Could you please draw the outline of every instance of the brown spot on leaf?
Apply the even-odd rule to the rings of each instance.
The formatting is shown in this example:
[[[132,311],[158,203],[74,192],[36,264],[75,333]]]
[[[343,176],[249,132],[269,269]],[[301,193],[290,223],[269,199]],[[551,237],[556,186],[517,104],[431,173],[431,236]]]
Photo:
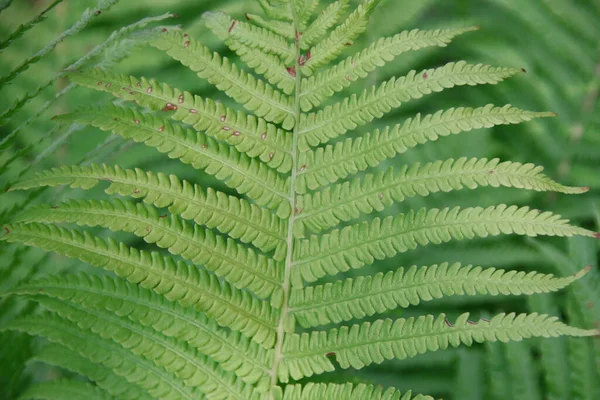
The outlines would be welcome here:
[[[197,110],[192,108],[192,109],[189,110],[189,112],[193,114],[197,114],[198,112]]]
[[[336,353],[334,352],[330,352],[325,355],[327,357],[331,357],[336,355]]]
[[[181,105],[184,101],[184,96],[182,93],[180,96],[179,94],[178,101]]]
[[[188,40],[184,42],[184,47],[189,47],[190,43],[190,41]]]
[[[296,74],[295,67],[291,66],[293,67],[289,67],[288,66],[287,71],[292,77],[296,77]]]
[[[99,86],[103,84],[103,83],[104,82],[100,81],[96,84]]]
[[[233,20],[233,21],[228,30],[229,33],[231,33],[235,26],[237,22],[237,20]]]
[[[140,122],[140,120],[139,119],[135,119],[134,122],[137,126]]]
[[[264,140],[267,138],[267,132],[265,132],[261,134],[261,139]]]
[[[147,92],[148,94],[152,93],[153,89],[152,87],[148,87]]]
[[[234,136],[239,136],[242,134],[238,131],[235,131],[231,134]]]
[[[424,72],[422,76],[424,80],[428,79],[428,75],[427,72]]]
[[[111,87],[111,83],[110,82],[105,85],[106,88],[110,88]]]
[[[274,152],[270,152],[272,153],[269,153],[269,160],[272,160],[274,157]]]
[[[178,107],[177,106],[172,104],[173,103],[167,103],[163,109],[161,110],[164,111],[174,111],[178,109]]]
[[[226,115],[222,115],[220,118],[220,120],[221,122],[225,122],[226,120]]]

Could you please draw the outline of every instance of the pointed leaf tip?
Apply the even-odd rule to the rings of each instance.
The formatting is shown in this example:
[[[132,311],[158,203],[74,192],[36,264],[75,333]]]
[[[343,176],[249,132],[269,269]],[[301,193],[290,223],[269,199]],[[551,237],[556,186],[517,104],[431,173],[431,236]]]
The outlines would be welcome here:
[[[600,233],[596,232],[595,234],[594,232],[594,237],[598,239],[600,239]]]

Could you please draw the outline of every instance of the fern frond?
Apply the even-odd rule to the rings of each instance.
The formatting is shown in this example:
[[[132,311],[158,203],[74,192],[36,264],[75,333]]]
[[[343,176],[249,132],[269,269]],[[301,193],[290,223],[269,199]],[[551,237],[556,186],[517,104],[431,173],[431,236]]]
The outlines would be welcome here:
[[[258,160],[251,158],[224,144],[197,133],[148,114],[142,114],[133,110],[110,105],[102,109],[93,108],[62,116],[61,119],[71,120],[92,125],[138,142],[142,142],[187,164],[203,170],[221,180],[228,186],[256,201],[260,205],[284,212],[288,209],[286,189],[289,185],[288,180],[269,168]]]
[[[469,265],[463,267],[460,263],[444,264],[427,267],[413,266],[406,270],[402,267],[397,271],[341,280],[323,285],[292,289],[290,301],[290,313],[304,328],[364,318],[400,307],[418,306],[422,301],[428,301],[441,298],[445,296],[486,294],[491,295],[516,295],[552,292],[560,290],[587,274],[589,267],[574,275],[563,278],[555,277],[551,274],[529,273],[490,268],[486,269]]]
[[[380,2],[380,0],[362,0],[358,6],[348,17],[343,23],[330,32],[328,36],[310,50],[310,58],[307,59],[303,67],[303,73],[310,76],[315,70],[327,64],[338,57],[356,38],[366,30],[368,24],[369,18]],[[324,26],[321,24],[316,33],[319,34]],[[345,8],[345,5],[343,1],[340,7]],[[326,23],[331,21],[329,19]]]
[[[292,105],[292,99],[281,93],[269,85],[240,69],[229,61],[216,53],[212,53],[209,49],[194,39],[179,32],[171,32],[167,31],[151,44],[157,48],[164,51],[173,58],[197,73],[202,78],[207,80],[247,109],[271,122],[281,123],[284,129],[290,129],[295,125],[295,120]]]
[[[320,105],[323,101],[352,84],[356,80],[366,77],[369,73],[391,61],[404,52],[414,51],[433,46],[444,47],[458,35],[478,29],[477,27],[425,31],[418,30],[404,31],[392,37],[381,38],[367,48],[323,72],[303,80],[300,94],[302,111],[308,111]]]
[[[278,263],[231,240],[195,225],[190,225],[176,216],[166,216],[162,219],[159,211],[154,207],[139,203],[125,202],[115,199],[110,201],[82,200],[64,203],[57,208],[46,206],[36,207],[18,218],[16,222],[73,223],[92,227],[100,226],[116,232],[121,231],[130,232],[150,243],[155,243],[158,247],[168,249],[171,254],[178,255],[213,272],[218,276],[225,278],[236,287],[251,290],[261,297],[267,297],[279,289],[281,278]]]
[[[293,5],[295,8],[296,20],[298,24],[298,30],[302,31],[305,29],[308,22],[313,15],[315,10],[319,4],[321,0],[301,0],[297,1],[293,1]]]
[[[264,347],[269,347],[275,339],[275,323],[278,311],[270,307],[268,303],[258,300],[249,293],[239,290],[198,268],[181,262],[176,263],[169,257],[162,257],[156,252],[149,253],[128,247],[111,239],[106,240],[93,236],[87,232],[82,233],[54,226],[54,225],[32,224],[18,224],[4,227],[9,231],[0,240],[11,242],[18,242],[70,257],[77,258],[92,265],[111,271],[130,282],[152,290],[172,301],[177,301],[185,307],[193,307],[213,318],[222,326],[227,326],[242,333]]]
[[[67,185],[89,189],[106,179],[110,184],[105,193],[141,198],[146,202],[160,208],[168,207],[170,212],[210,228],[215,228],[221,232],[246,243],[251,243],[266,252],[275,249],[274,259],[280,260],[285,252],[285,238],[286,223],[265,209],[233,196],[229,196],[209,188],[206,192],[197,185],[193,185],[186,181],[182,181],[174,175],[156,174],[139,170],[122,169],[118,167],[100,166],[93,164],[88,166],[76,166],[42,172],[34,177],[16,183],[10,190],[30,189],[45,186]]]
[[[293,62],[295,53],[293,48],[286,39],[264,28],[259,27],[246,22],[236,20],[223,12],[208,12],[203,14],[203,18],[216,36],[222,39],[227,38],[232,41],[248,47],[252,49],[258,49],[268,54],[273,54],[279,57],[285,63],[290,64]]]
[[[96,400],[114,400],[115,398],[110,395],[103,389],[86,382],[71,380],[55,380],[38,383],[28,388],[19,398],[21,400],[37,399],[42,400],[86,400],[92,399]]]
[[[510,398],[516,400],[542,400],[539,383],[540,377],[534,357],[531,352],[531,347],[529,343],[521,342],[511,342],[503,344],[506,355],[506,362],[505,367],[508,371],[510,382],[511,393]]]
[[[294,250],[295,260],[291,273],[294,286],[301,286],[303,281],[312,282],[326,275],[333,275],[353,268],[357,268],[431,243],[438,244],[456,240],[460,240],[504,234],[564,236],[580,235],[594,237],[597,233],[581,228],[572,226],[558,215],[524,207],[500,205],[495,207],[483,208],[479,207],[462,209],[458,207],[452,208],[412,211],[408,213],[382,219],[376,218],[371,222],[365,222],[334,231],[321,237],[313,236],[307,239],[297,240]]]
[[[385,390],[380,386],[364,384],[356,384],[348,383],[344,384],[322,383],[308,383],[304,385],[286,385],[282,400],[311,400],[315,399],[324,400],[336,400],[340,399],[349,400],[433,400],[433,397],[420,395],[413,396],[411,391],[403,393],[393,388]]]
[[[80,32],[85,29],[92,19],[98,15],[97,13],[98,9],[87,8],[82,14],[78,21],[74,23],[71,27],[64,31],[57,37],[31,57],[26,59],[14,69],[6,75],[0,77],[0,88],[10,83],[11,82],[36,63],[48,55],[65,39]],[[99,0],[97,5],[107,10],[120,0]]]
[[[600,370],[597,365],[600,360],[600,348],[595,341],[589,340],[574,341],[573,338],[567,338],[567,344],[569,352],[568,363],[570,373],[568,377],[570,381],[570,394],[569,398],[585,400],[592,400],[600,394]],[[571,291],[567,298],[567,313],[570,323],[575,324],[585,323],[585,316],[582,312],[582,308]]]
[[[134,357],[132,353],[114,341],[102,338],[88,331],[83,331],[74,323],[52,314],[40,315],[20,318],[13,320],[2,329],[23,332],[33,335],[43,336],[53,343],[58,343],[78,353],[93,362],[107,367],[130,382],[138,385],[148,391],[151,396],[167,400],[196,400],[203,395],[196,389],[186,386],[183,382],[156,365],[150,360],[140,357]]]
[[[305,151],[310,148],[329,141],[343,134],[348,131],[382,116],[403,103],[436,92],[440,92],[445,89],[464,85],[495,84],[523,71],[513,68],[496,67],[480,64],[468,64],[464,61],[449,63],[439,68],[426,70],[419,74],[413,70],[403,77],[399,78],[392,78],[379,86],[363,91],[360,96],[353,95],[334,105],[328,107],[316,113],[302,114],[300,121],[299,142],[300,150]]]
[[[558,321],[556,317],[535,314],[499,314],[490,321],[484,320],[474,323],[468,320],[470,314],[466,313],[458,317],[454,324],[450,324],[443,313],[438,318],[431,315],[414,318],[392,320],[388,319],[324,331],[292,335],[288,335],[284,344],[284,359],[279,374],[281,380],[287,382],[289,378],[298,379],[333,370],[334,366],[327,355],[334,354],[335,358],[342,368],[362,368],[368,365],[391,359],[405,359],[430,351],[435,351],[465,344],[469,346],[474,342],[495,341],[506,342],[510,340],[517,341],[532,337],[581,336],[594,336],[600,334],[598,330],[585,330],[568,326]]]
[[[322,41],[330,28],[337,24],[337,23],[342,17],[349,5],[349,0],[337,0],[326,8],[305,30],[302,35],[301,48],[306,51],[316,43]]]
[[[277,169],[281,172],[288,172],[291,168],[291,159],[292,139],[289,134],[262,119],[225,107],[222,103],[200,97],[173,88],[167,84],[143,78],[138,78],[96,70],[92,70],[84,73],[74,73],[70,74],[71,79],[78,84],[98,90],[108,92],[117,97],[134,101],[140,105],[156,111],[175,111],[168,114],[171,119],[182,121],[192,126],[198,131],[203,131],[208,135],[232,145],[239,151],[247,154],[252,157],[258,157],[270,166]]]
[[[245,65],[253,69],[257,74],[262,75],[273,85],[276,86],[288,95],[292,94],[296,85],[295,79],[289,71],[285,63],[276,55],[254,48],[233,39],[230,29],[232,22],[230,17],[223,13],[210,13],[208,12],[203,14],[203,18],[208,26],[216,36],[223,40],[227,46],[237,54]]]
[[[66,369],[77,374],[87,377],[111,395],[124,400],[152,400],[153,398],[140,387],[129,382],[124,378],[115,374],[111,369],[105,366],[93,363],[88,359],[60,344],[48,344],[40,350],[36,352],[31,360]]]
[[[396,172],[392,166],[385,171],[374,174],[368,174],[361,178],[328,187],[323,191],[301,196],[297,199],[298,207],[304,210],[298,218],[297,232],[302,232],[304,226],[315,232],[336,226],[341,221],[347,221],[375,211],[381,211],[386,207],[414,196],[427,196],[432,193],[491,186],[492,187],[512,187],[537,191],[551,191],[570,194],[586,193],[590,188],[577,188],[560,185],[542,173],[543,167],[512,162],[502,162],[498,159],[481,159],[464,157],[457,160],[451,159],[421,165],[417,163],[410,166],[405,165]]]
[[[387,127],[382,131],[377,130],[355,139],[347,139],[334,145],[329,145],[307,152],[300,153],[298,164],[302,166],[298,173],[296,189],[300,193],[306,193],[307,188],[313,190],[329,184],[371,167],[375,167],[385,160],[406,152],[409,149],[439,138],[476,129],[488,128],[498,125],[518,124],[535,118],[550,117],[555,114],[522,110],[510,105],[498,107],[489,104],[479,108],[453,108],[436,112],[423,117],[419,114],[413,119],[409,119],[403,124],[399,124],[391,128]]]
[[[253,24],[261,28],[269,30],[287,39],[292,40],[295,38],[295,32],[293,24],[289,22],[273,20],[268,20],[257,14],[246,13],[245,16],[248,21]]]
[[[38,296],[33,299],[48,309],[69,320],[75,322],[83,331],[90,331],[104,338],[110,339],[118,343],[136,356],[146,358],[184,382],[185,385],[198,389],[209,397],[216,397],[213,393],[227,394],[228,398],[243,400],[256,399],[257,397],[251,387],[240,382],[233,374],[223,371],[216,363],[205,356],[200,355],[197,351],[184,342],[169,338],[152,329],[140,327],[128,319],[120,317],[107,310],[98,310],[88,309],[77,304],[67,303],[57,299],[43,296]]]
[[[568,359],[567,338],[561,338],[554,340],[539,342],[539,351],[541,363],[543,367],[543,374],[545,386],[546,398],[549,400],[559,400],[569,398],[570,377],[564,373],[564,366],[568,364]],[[560,315],[560,311],[552,295],[546,294],[547,295],[532,296],[527,299],[530,311],[541,313],[552,315]],[[570,320],[569,323],[580,326],[579,321]]]
[[[287,1],[277,0],[257,0],[264,12],[266,16],[272,19],[279,21],[293,21],[293,17]]]
[[[169,301],[151,291],[118,279],[79,274],[56,276],[25,283],[10,291],[9,294],[30,295],[44,295],[79,304],[87,308],[107,310],[118,315],[127,317],[132,321],[143,326],[149,326],[166,336],[175,338],[187,343],[218,362],[224,370],[233,372],[245,382],[250,384],[261,383],[256,386],[264,388],[268,382],[267,375],[273,351],[266,350],[237,333],[228,332],[219,327],[214,321],[204,315]]]
[[[0,43],[0,52],[9,46],[15,41],[22,36],[28,31],[46,19],[49,12],[59,4],[63,2],[63,0],[55,0],[48,5],[45,9],[40,12],[32,19],[28,22],[19,26],[9,37]]]

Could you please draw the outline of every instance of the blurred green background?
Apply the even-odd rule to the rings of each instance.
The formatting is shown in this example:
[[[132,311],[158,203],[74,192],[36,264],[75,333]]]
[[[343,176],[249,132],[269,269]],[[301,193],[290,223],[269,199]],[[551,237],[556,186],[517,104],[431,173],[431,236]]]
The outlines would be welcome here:
[[[576,197],[501,189],[481,188],[474,192],[433,195],[424,200],[410,199],[385,213],[398,213],[408,208],[514,204],[554,211],[582,226],[598,230],[600,218],[600,0],[386,0],[376,12],[368,30],[348,54],[380,38],[413,28],[428,29],[478,25],[481,30],[459,37],[448,47],[422,50],[399,58],[332,100],[415,69],[435,67],[456,59],[527,69],[527,73],[499,85],[453,89],[412,103],[378,121],[375,127],[398,123],[417,112],[428,113],[451,107],[513,104],[521,109],[556,112],[559,116],[518,125],[479,130],[444,138],[396,158],[381,167],[457,157],[486,157],[545,165],[547,175],[563,184],[592,187],[589,193]],[[12,181],[27,173],[60,165],[97,162],[178,174],[191,182],[227,189],[211,178],[139,144],[135,144],[88,127],[56,124],[50,118],[83,105],[108,101],[110,97],[70,85],[63,72],[69,67],[85,68],[97,65],[131,75],[153,77],[205,97],[222,98],[222,94],[158,51],[142,44],[156,25],[178,25],[216,50],[235,58],[204,27],[200,17],[204,11],[223,10],[241,19],[246,12],[259,13],[256,1],[172,0],[102,0],[96,1],[0,0],[0,198],[0,220],[5,221],[29,204],[92,196],[76,190],[53,189],[32,193],[5,193]],[[347,371],[352,380],[375,382],[448,399],[600,399],[600,339],[555,339],[502,345],[497,344],[433,353],[409,360],[389,362],[357,372]],[[600,274],[598,270],[598,243],[591,239],[541,240],[504,237],[424,248],[379,264],[384,271],[399,265],[427,265],[447,261],[510,269],[549,272],[564,276],[593,264],[592,274],[566,291],[552,296],[448,298],[403,311],[404,315],[445,312],[452,317],[467,310],[480,317],[500,312],[536,311],[558,315],[575,326],[600,327]],[[67,372],[36,362],[34,356],[41,343],[21,334],[0,333],[0,399],[14,399],[30,382],[71,375]],[[0,247],[0,290],[4,290],[33,275],[85,267],[69,259],[4,244]],[[32,312],[31,305],[10,299],[0,300],[0,323],[22,313]],[[50,7],[46,14],[26,32],[21,27]],[[343,373],[322,376],[328,381],[349,380]],[[145,242],[122,238],[143,248]],[[150,16],[149,25],[137,22]]]

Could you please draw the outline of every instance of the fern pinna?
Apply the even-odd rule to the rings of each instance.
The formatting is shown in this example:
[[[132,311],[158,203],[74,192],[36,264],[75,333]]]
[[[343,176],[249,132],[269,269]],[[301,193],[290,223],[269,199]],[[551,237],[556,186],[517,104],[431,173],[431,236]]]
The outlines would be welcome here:
[[[12,190],[64,185],[89,189],[107,181],[107,194],[143,200],[72,200],[62,204],[35,206],[6,225],[2,240],[40,247],[115,273],[102,277],[84,273],[52,276],[27,282],[5,294],[26,296],[45,307],[41,314],[12,320],[3,329],[22,331],[50,339],[39,360],[88,376],[96,385],[72,381],[51,382],[30,391],[114,396],[125,399],[431,399],[363,383],[313,383],[309,378],[340,368],[354,368],[475,342],[520,340],[531,337],[598,335],[598,331],[574,328],[544,314],[502,314],[473,322],[467,313],[450,322],[444,314],[385,320],[379,315],[445,296],[485,294],[531,294],[559,290],[588,272],[563,277],[443,263],[349,277],[341,274],[425,245],[501,234],[567,236],[598,236],[555,215],[526,207],[508,206],[412,210],[395,216],[368,218],[370,214],[411,197],[484,186],[583,194],[587,189],[561,186],[542,173],[542,167],[507,161],[459,158],[379,170],[379,164],[411,149],[444,136],[502,124],[515,124],[553,114],[523,110],[510,106],[448,109],[429,115],[418,115],[400,124],[343,140],[343,136],[408,102],[459,85],[497,84],[522,70],[456,62],[395,78],[326,106],[324,102],[403,53],[434,46],[445,46],[456,36],[475,28],[408,31],[376,41],[351,57],[338,60],[365,29],[380,0],[365,0],[349,12],[349,0],[340,0],[321,7],[316,0],[258,0],[266,16],[248,14],[240,21],[222,13],[206,13],[207,26],[244,62],[244,70],[177,29],[167,29],[151,44],[185,65],[230,97],[239,107],[204,98],[151,79],[125,76],[98,69],[70,74],[73,82],[134,102],[141,108],[125,107],[121,103],[80,109],[57,119],[85,123],[146,145],[216,177],[239,194],[235,196],[161,173],[103,165],[68,166],[37,173],[13,186]],[[172,254],[141,250],[62,225],[66,223],[130,232]]]

